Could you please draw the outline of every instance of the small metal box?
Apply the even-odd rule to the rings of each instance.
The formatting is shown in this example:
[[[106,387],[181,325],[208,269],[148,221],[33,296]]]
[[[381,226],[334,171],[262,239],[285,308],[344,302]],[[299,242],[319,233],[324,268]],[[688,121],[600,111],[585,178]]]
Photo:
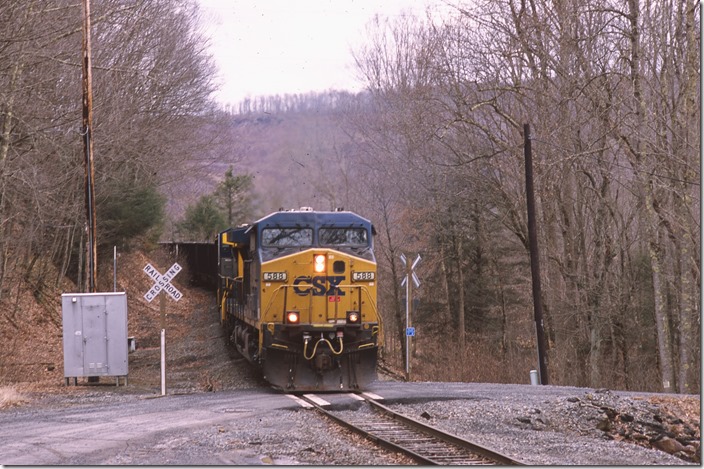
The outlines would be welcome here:
[[[119,376],[128,376],[127,298],[124,292],[117,293],[74,293],[62,294],[64,373],[64,378],[77,377],[117,376],[119,381]]]

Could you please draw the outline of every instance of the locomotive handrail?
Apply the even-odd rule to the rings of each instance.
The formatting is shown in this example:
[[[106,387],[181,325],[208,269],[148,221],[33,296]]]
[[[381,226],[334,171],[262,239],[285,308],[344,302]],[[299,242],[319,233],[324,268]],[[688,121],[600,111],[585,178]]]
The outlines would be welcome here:
[[[221,281],[225,282],[219,286],[217,292],[217,299],[219,303],[221,322],[225,321],[227,316],[231,314],[236,315],[241,313],[238,306],[236,304],[234,312],[231,307],[233,305],[228,305],[228,300],[231,299],[237,300],[238,295],[235,289],[243,284],[243,276],[229,277],[221,275],[218,275]]]
[[[228,297],[229,290],[223,290],[222,299],[220,303],[220,310],[221,322],[224,322],[225,319],[228,313],[228,312],[225,305]]]
[[[218,297],[220,301],[219,310],[221,323],[224,322],[228,313],[226,306],[226,302],[228,297],[231,290],[230,283],[231,278],[218,274],[220,281],[220,286],[218,286]],[[224,280],[224,285],[222,285],[222,280]]]

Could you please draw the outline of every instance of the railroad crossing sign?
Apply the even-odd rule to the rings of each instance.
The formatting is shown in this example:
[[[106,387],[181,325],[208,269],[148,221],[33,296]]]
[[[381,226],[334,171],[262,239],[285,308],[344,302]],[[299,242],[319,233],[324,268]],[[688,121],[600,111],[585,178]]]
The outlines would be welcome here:
[[[149,263],[142,269],[146,274],[154,280],[154,284],[150,290],[143,296],[149,302],[160,295],[161,331],[160,337],[161,347],[161,394],[166,396],[166,380],[165,337],[166,318],[165,307],[165,297],[158,294],[163,291],[170,295],[175,301],[179,301],[183,294],[174,286],[169,282],[183,269],[178,263],[174,263],[168,271],[163,275],[154,267]]]
[[[421,259],[421,256],[418,254],[416,258],[412,264],[409,269],[408,262],[406,257],[402,252],[400,258],[404,266],[409,272],[413,282],[418,289],[420,285],[420,282],[415,272],[414,271]],[[408,275],[405,275],[401,283],[401,286],[405,286],[405,285],[408,280]]]
[[[150,303],[162,290],[171,296],[175,301],[179,301],[183,294],[173,285],[169,282],[183,269],[178,263],[174,263],[168,271],[163,275],[149,263],[142,269],[146,274],[154,280],[154,284],[150,290],[143,297]]]

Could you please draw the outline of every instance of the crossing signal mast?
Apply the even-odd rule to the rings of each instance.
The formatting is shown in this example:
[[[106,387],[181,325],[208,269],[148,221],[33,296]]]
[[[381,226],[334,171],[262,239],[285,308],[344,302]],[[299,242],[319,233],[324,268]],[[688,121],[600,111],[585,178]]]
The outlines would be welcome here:
[[[411,283],[413,283],[417,289],[420,285],[420,282],[414,271],[422,257],[418,254],[413,263],[409,263],[405,255],[402,253],[400,258],[406,270],[406,274],[400,285],[406,287],[406,313],[405,368],[406,380],[409,380],[410,374],[410,338],[415,336],[415,328],[411,326],[411,321],[410,314],[412,307],[412,292]]]

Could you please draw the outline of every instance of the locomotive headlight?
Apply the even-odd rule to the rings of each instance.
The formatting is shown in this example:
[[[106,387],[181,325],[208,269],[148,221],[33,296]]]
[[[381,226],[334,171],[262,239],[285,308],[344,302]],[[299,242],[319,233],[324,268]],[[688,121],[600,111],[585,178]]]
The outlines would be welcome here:
[[[347,323],[350,324],[359,324],[360,322],[360,313],[357,311],[348,311],[347,314]]]
[[[300,322],[300,316],[299,311],[287,311],[286,314],[286,323],[289,324],[299,324]]]
[[[314,271],[317,273],[321,273],[325,271],[325,255],[322,254],[318,254],[314,256]]]

